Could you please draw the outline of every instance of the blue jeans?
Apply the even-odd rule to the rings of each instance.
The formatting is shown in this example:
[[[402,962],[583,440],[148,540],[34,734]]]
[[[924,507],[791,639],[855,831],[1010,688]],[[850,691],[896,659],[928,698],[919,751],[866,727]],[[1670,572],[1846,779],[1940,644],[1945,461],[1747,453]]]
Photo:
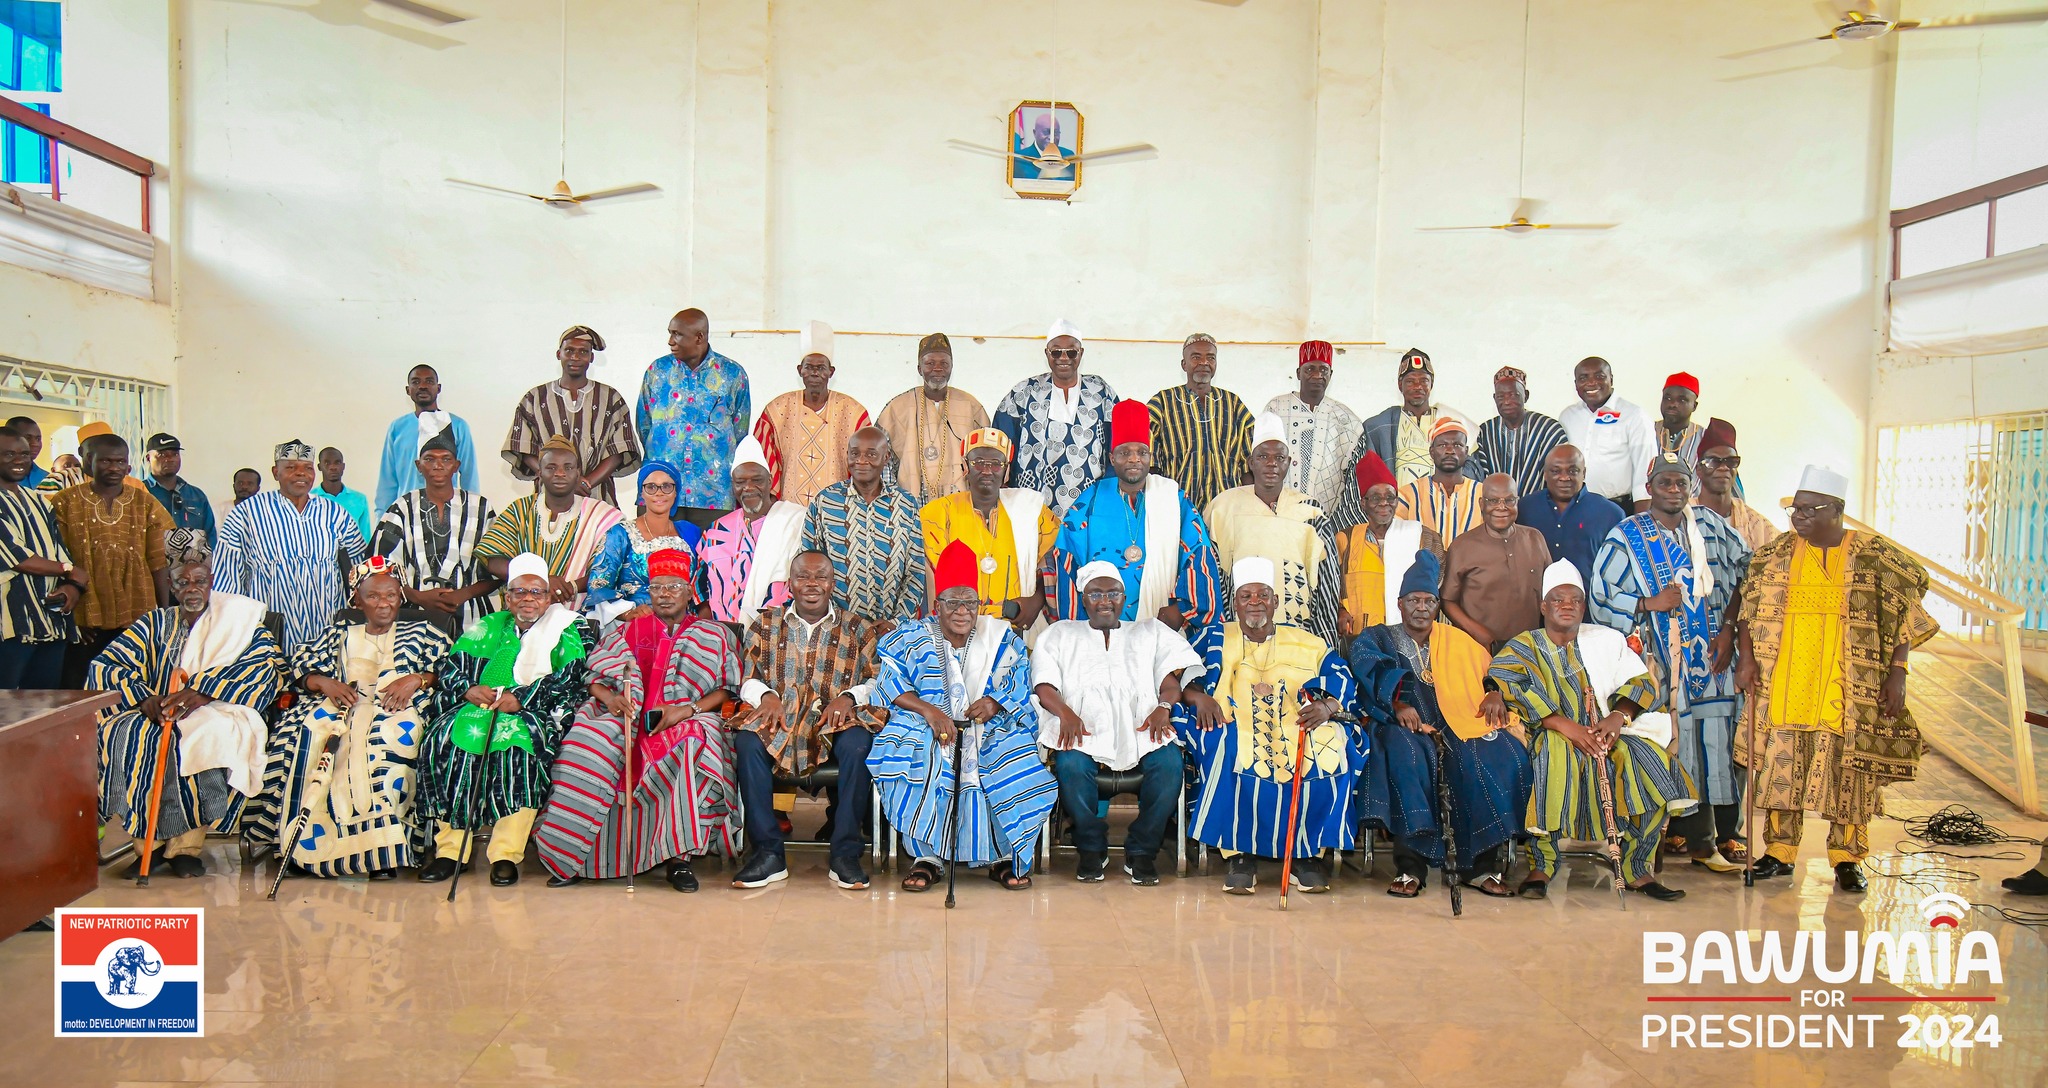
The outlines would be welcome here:
[[[0,690],[46,690],[59,688],[66,657],[67,643],[61,641],[27,642],[16,639],[0,640]]]
[[[873,735],[868,729],[857,726],[835,733],[831,743],[832,761],[839,769],[838,800],[832,811],[830,856],[834,859],[858,859],[864,851],[862,828],[864,816],[872,806],[872,785],[867,759]],[[731,735],[746,836],[757,850],[782,854],[785,842],[773,804],[775,765],[758,733],[738,729]]]
[[[1143,757],[1136,766],[1142,777],[1138,792],[1139,811],[1129,828],[1124,849],[1126,859],[1156,857],[1175,806],[1183,775],[1183,755],[1179,745],[1168,744]],[[1074,823],[1075,848],[1086,853],[1107,854],[1107,821],[1099,813],[1100,800],[1096,777],[1100,766],[1092,757],[1077,751],[1057,751],[1053,770],[1058,782],[1060,801]]]

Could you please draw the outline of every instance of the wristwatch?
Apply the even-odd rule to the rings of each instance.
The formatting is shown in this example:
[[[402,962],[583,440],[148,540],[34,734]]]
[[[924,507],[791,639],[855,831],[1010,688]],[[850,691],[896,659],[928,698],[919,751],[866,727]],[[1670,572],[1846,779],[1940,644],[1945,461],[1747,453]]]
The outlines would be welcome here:
[[[1020,615],[1021,609],[1019,604],[1015,599],[1003,601],[1001,613],[1001,618],[1005,620],[1014,620]]]

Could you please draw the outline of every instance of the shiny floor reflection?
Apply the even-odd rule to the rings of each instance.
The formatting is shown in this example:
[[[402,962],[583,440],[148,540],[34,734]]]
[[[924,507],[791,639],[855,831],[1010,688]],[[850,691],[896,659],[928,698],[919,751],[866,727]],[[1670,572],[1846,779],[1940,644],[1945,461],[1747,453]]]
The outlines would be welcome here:
[[[510,890],[467,879],[456,904],[444,903],[445,886],[288,880],[278,903],[263,901],[268,873],[236,872],[232,846],[209,850],[210,877],[138,889],[107,874],[81,906],[205,905],[207,1037],[201,1041],[51,1039],[51,935],[30,933],[0,943],[0,1083],[644,1084],[940,1084],[1703,1085],[2048,1085],[2048,958],[2043,934],[1978,910],[1967,923],[1997,936],[2006,981],[1944,990],[1937,996],[1992,995],[1994,1004],[1907,1001],[1855,1006],[1884,1013],[1876,1047],[1826,1050],[1692,1050],[1642,1038],[1646,1001],[1640,938],[1643,931],[1908,929],[1929,890],[2022,909],[2048,904],[2005,896],[1996,880],[2027,867],[2021,860],[1947,862],[1982,872],[1974,882],[1924,874],[1937,859],[1892,854],[1900,823],[1875,826],[1877,870],[1921,873],[1910,882],[1876,877],[1864,897],[1834,896],[1825,860],[1809,856],[1795,876],[1745,891],[1736,877],[1675,865],[1664,878],[1690,895],[1674,905],[1633,898],[1622,912],[1608,886],[1581,864],[1547,902],[1493,900],[1468,891],[1455,921],[1440,886],[1409,903],[1384,896],[1386,859],[1369,879],[1347,871],[1328,896],[1291,896],[1289,912],[1277,910],[1277,871],[1265,871],[1253,898],[1223,896],[1219,876],[1168,879],[1157,888],[1074,883],[1067,854],[1026,893],[1007,893],[975,873],[962,873],[958,909],[945,911],[941,892],[907,895],[884,873],[865,894],[831,889],[821,853],[793,850],[790,882],[747,894],[722,886],[731,869],[702,868],[706,890],[684,897],[658,881],[545,889],[535,866]],[[1900,1050],[1896,1016],[2001,1014],[2000,1045]],[[1905,817],[1962,799],[2013,833],[2044,832],[1940,765],[1892,804]],[[1844,989],[1858,996],[1918,997],[1882,981]],[[1742,1004],[1683,1010],[1800,1012],[1796,1006]],[[1740,995],[1787,992],[1761,984],[1724,991]]]

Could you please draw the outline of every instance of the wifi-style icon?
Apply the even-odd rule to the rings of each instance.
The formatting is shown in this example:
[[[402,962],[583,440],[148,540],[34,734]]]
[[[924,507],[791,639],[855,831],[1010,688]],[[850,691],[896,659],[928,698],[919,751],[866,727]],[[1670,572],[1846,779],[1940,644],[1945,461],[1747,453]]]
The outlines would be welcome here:
[[[1956,894],[1947,892],[1937,892],[1924,897],[1919,904],[1919,909],[1925,923],[1931,928],[1957,928],[1972,909],[1968,901]]]

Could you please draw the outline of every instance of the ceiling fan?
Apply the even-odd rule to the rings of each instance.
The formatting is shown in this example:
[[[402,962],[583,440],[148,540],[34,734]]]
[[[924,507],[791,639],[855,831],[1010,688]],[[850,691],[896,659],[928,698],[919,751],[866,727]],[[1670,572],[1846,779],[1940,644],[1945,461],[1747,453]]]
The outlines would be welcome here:
[[[1510,218],[1506,223],[1484,225],[1439,227],[1418,227],[1418,231],[1435,232],[1497,230],[1512,234],[1523,234],[1541,230],[1576,231],[1593,231],[1608,230],[1618,225],[1613,223],[1556,223],[1534,222],[1532,218],[1540,213],[1543,202],[1525,198],[1519,199]]]
[[[1816,5],[1825,17],[1836,21],[1825,33],[1809,38],[1727,54],[1721,59],[1739,59],[1824,41],[1861,42],[1884,38],[1895,32],[1947,29],[1966,29],[1992,26],[2048,22],[2048,8],[1958,16],[1928,20],[1890,20],[1877,13],[1851,10],[1838,10],[1824,2]]]
[[[1506,223],[1462,226],[1418,227],[1419,232],[1441,232],[1496,230],[1517,235],[1545,230],[1560,231],[1600,231],[1616,227],[1615,223],[1548,223],[1535,221],[1544,203],[1519,195],[1512,214]],[[1526,119],[1528,95],[1528,64],[1530,4],[1525,0],[1520,118],[1518,125],[1518,152],[1517,193],[1522,193],[1526,162]]]
[[[371,0],[371,2],[381,4],[439,24],[446,25],[466,21],[468,17],[456,14],[413,0]]]
[[[446,182],[454,186],[475,191],[536,201],[545,206],[570,215],[584,214],[584,205],[598,201],[645,194],[660,194],[660,187],[644,182],[578,193],[566,181],[567,21],[569,4],[563,0],[561,21],[562,34],[559,158],[560,172],[552,189],[545,193],[534,193],[455,178],[445,178]]]
[[[1051,170],[1067,164],[1082,162],[1100,164],[1157,159],[1157,147],[1149,144],[1138,144],[1071,155],[1045,153],[1035,156],[992,148],[957,139],[950,139],[945,142],[953,149],[1003,159],[1015,158],[1021,161],[1032,162],[1042,169]]]

